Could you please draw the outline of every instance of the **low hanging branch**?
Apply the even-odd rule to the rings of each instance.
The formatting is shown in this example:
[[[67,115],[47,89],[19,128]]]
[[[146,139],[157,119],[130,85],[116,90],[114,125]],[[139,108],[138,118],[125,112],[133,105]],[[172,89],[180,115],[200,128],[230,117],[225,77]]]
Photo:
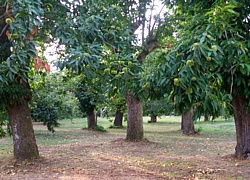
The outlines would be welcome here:
[[[155,49],[158,47],[158,41],[156,40],[151,40],[148,44],[144,45],[146,46],[142,52],[141,52],[137,58],[138,62],[142,64],[143,61],[149,53],[150,53]]]
[[[29,40],[33,40],[35,35],[37,35],[37,27],[35,26],[33,26],[33,28],[29,35],[26,36],[26,39]],[[14,37],[13,36],[11,33],[8,32],[10,31],[6,30],[6,36],[8,37],[8,41],[9,40]]]

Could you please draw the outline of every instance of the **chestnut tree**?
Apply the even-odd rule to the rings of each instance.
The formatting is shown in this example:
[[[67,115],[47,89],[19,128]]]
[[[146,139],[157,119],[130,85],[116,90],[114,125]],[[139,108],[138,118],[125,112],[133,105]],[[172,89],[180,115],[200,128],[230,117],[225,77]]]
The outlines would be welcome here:
[[[176,34],[177,41],[175,46],[164,51],[165,55],[165,61],[160,64],[153,77],[161,77],[159,78],[151,78],[152,83],[157,84],[162,87],[162,93],[171,93],[175,105],[183,112],[187,112],[192,108],[194,112],[193,119],[196,119],[204,113],[210,114],[215,116],[218,115],[220,108],[230,106],[235,119],[236,135],[237,144],[235,150],[235,156],[240,159],[246,159],[250,152],[249,101],[249,84],[248,80],[250,77],[250,56],[249,52],[250,44],[249,28],[250,18],[250,5],[249,1],[222,0],[218,1],[211,0],[207,1],[196,1],[198,0],[186,1],[177,0],[168,2],[174,9],[175,14],[178,18],[178,30]],[[164,73],[165,76],[159,75]]]

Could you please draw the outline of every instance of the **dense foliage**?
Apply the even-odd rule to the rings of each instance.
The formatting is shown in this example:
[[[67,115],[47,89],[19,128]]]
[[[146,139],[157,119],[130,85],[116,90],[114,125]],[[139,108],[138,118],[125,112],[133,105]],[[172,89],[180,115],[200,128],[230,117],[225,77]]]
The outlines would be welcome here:
[[[33,98],[30,104],[31,114],[34,121],[43,122],[47,126],[50,131],[54,132],[53,127],[59,125],[58,120],[66,119],[70,119],[81,116],[79,109],[79,105],[73,93],[72,86],[74,87],[74,83],[76,83],[74,78],[69,79],[61,73],[55,72],[51,74],[47,74],[43,72],[39,72],[42,74],[41,76],[36,74],[32,75],[31,87],[33,91]]]
[[[7,107],[9,103],[20,103],[24,99],[30,99],[30,91],[27,87],[28,75],[29,67],[31,62],[31,58],[36,56],[35,41],[31,38],[26,37],[33,31],[33,27],[41,25],[39,18],[43,14],[42,3],[40,0],[37,1],[5,1],[1,3],[1,12],[1,27],[0,31],[1,35],[1,55],[0,64],[1,62],[0,71],[0,96],[3,101],[1,101],[0,106],[2,109]],[[8,18],[9,22],[6,22]],[[12,48],[10,52],[10,47]]]
[[[8,121],[7,112],[5,111],[0,111],[0,138],[3,137],[7,136],[6,135],[6,132],[4,128],[2,127],[6,125],[7,125]]]
[[[75,94],[80,103],[80,110],[84,113],[88,113],[94,111],[96,107],[95,99],[94,99],[93,95],[90,94],[92,93],[88,93],[86,89],[83,85],[81,85],[75,90]]]
[[[172,115],[174,111],[174,106],[172,102],[167,98],[162,98],[158,100],[149,100],[145,102],[143,102],[143,111],[144,115],[150,116],[153,115],[159,116],[166,115]]]
[[[180,1],[176,1],[175,15],[178,20],[178,28],[176,46],[164,49],[162,52],[165,60],[160,62],[153,76],[148,76],[147,81],[152,83],[156,87],[161,87],[160,94],[167,93],[171,95],[177,107],[181,112],[186,111],[191,108],[195,108],[194,120],[203,114],[209,114],[216,116],[221,113],[221,109],[229,106],[232,93],[246,96],[248,99],[249,95],[248,88],[249,84],[246,80],[249,75],[250,66],[248,49],[249,47],[249,6],[247,2],[227,1],[199,1],[199,3],[195,1],[186,2]],[[181,18],[178,19],[178,14]]]

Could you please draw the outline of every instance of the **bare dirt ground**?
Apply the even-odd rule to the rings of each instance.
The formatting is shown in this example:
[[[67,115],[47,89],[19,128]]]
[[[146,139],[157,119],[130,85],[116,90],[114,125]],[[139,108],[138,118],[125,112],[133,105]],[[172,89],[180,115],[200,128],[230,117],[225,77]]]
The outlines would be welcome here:
[[[66,131],[63,133],[77,137],[72,143],[55,145],[39,145],[40,158],[34,162],[26,162],[18,163],[10,156],[5,156],[0,159],[0,180],[45,180],[49,179],[62,180],[145,180],[178,179],[250,179],[250,160],[240,161],[236,160],[230,155],[221,155],[217,152],[223,151],[228,148],[232,148],[235,144],[229,142],[221,143],[204,141],[209,138],[198,135],[194,138],[177,135],[181,132],[175,132],[179,140],[171,139],[172,145],[167,137],[163,137],[167,141],[164,143],[152,141],[150,134],[148,140],[140,142],[128,142],[124,141],[124,136],[118,133],[106,133],[92,132],[80,130]],[[198,147],[192,144],[192,138],[203,139]],[[161,137],[155,137],[160,139]]]

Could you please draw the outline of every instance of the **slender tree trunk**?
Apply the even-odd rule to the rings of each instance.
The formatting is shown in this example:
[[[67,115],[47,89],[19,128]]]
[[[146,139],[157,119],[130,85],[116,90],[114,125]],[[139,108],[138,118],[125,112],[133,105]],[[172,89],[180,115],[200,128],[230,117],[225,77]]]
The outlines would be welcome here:
[[[114,126],[119,127],[123,127],[122,123],[123,119],[123,113],[122,113],[120,108],[122,107],[118,106],[116,112],[114,123]]]
[[[151,114],[150,119],[151,124],[152,123],[156,123],[157,121],[157,115],[153,114]]]
[[[182,114],[181,121],[181,128],[182,132],[184,128],[183,121],[184,123],[183,116]]]
[[[186,135],[191,135],[195,134],[194,125],[193,121],[192,120],[193,115],[193,111],[192,109],[188,111],[182,115],[182,120],[183,130],[183,134]]]
[[[128,108],[128,114],[127,129],[127,133],[126,140],[131,141],[139,141],[143,140],[144,135],[143,130],[143,114],[142,105],[139,99],[133,97],[133,93],[130,92],[126,94],[126,100]]]
[[[14,155],[15,159],[23,161],[24,160],[33,160],[39,157],[38,147],[37,146],[33,128],[32,121],[28,105],[28,100],[23,100],[25,101],[21,104],[16,104],[10,105],[9,110],[8,109],[10,123],[12,130],[13,139],[14,145]]]
[[[96,129],[97,123],[95,116],[95,115],[94,111],[92,111],[87,113],[86,112],[87,119],[88,129]]]
[[[11,136],[12,134],[11,130],[10,123],[7,123],[7,130],[6,128],[7,134]]]
[[[250,113],[248,109],[246,107],[247,103],[245,98],[237,95],[233,95],[232,104],[234,109],[234,115],[236,130],[236,136],[237,144],[235,150],[235,155],[237,159],[243,159],[250,158],[250,123]]]
[[[209,121],[210,117],[209,115],[205,114],[204,117],[204,121]]]
[[[93,114],[95,114],[95,120],[97,126],[98,113],[97,112]]]

